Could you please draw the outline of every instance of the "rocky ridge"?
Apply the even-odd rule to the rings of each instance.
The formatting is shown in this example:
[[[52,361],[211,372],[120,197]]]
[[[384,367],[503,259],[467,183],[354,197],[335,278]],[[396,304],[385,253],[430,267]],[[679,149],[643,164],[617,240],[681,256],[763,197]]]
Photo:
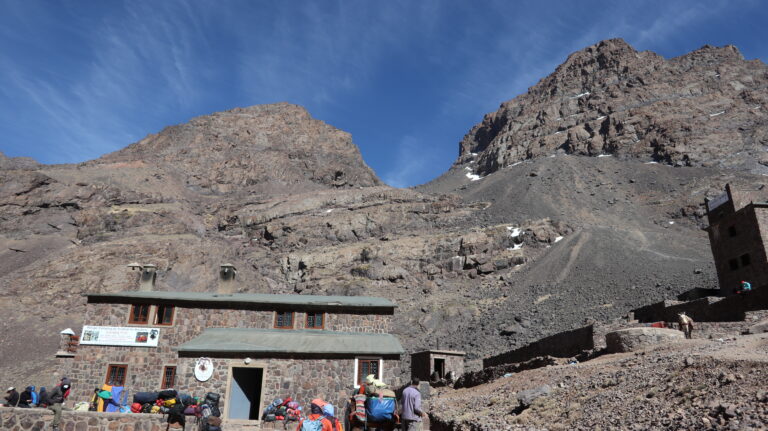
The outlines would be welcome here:
[[[647,164],[614,151],[615,157],[585,157],[579,152],[536,153],[521,163],[495,166],[492,174],[475,180],[473,165],[483,166],[494,149],[468,146],[457,163],[449,172],[427,185],[413,189],[393,189],[382,184],[362,160],[349,135],[313,118],[299,106],[280,104],[236,109],[193,119],[190,123],[168,128],[118,152],[82,164],[44,166],[25,160],[0,158],[0,309],[7,318],[0,322],[0,381],[19,386],[50,379],[51,358],[61,328],[82,326],[83,293],[134,289],[137,279],[124,265],[136,261],[158,265],[157,290],[215,291],[218,265],[226,261],[237,266],[240,292],[384,295],[399,304],[395,331],[409,352],[429,347],[468,350],[471,361],[517,347],[541,337],[581,325],[585,319],[607,321],[621,317],[630,309],[672,296],[694,287],[714,287],[716,281],[706,238],[702,231],[704,198],[718,195],[727,182],[736,187],[759,187],[764,177],[730,168],[711,153],[711,167]],[[581,73],[564,74],[553,86],[572,88]],[[621,62],[625,53],[606,50],[604,57]],[[29,336],[41,341],[32,347],[25,341]],[[750,126],[757,134],[762,123],[754,122]],[[742,61],[728,56],[726,64]]]
[[[768,134],[768,67],[758,60],[746,61],[735,46],[713,47],[708,45],[688,54],[668,60],[650,51],[638,52],[620,38],[600,42],[570,55],[564,63],[524,94],[502,104],[497,111],[486,115],[460,142],[460,156],[456,164],[470,166],[475,174],[483,176],[521,161],[561,151],[571,154],[590,155],[610,154],[624,159],[631,158],[683,166],[726,167],[766,173]]]

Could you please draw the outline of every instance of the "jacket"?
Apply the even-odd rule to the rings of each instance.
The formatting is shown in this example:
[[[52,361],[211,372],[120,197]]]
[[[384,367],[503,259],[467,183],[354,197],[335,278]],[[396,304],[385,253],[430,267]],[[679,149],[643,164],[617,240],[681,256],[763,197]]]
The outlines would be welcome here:
[[[421,409],[421,395],[419,390],[413,386],[409,386],[403,391],[402,398],[402,419],[410,421],[421,421],[421,417],[423,413]]]
[[[59,404],[63,403],[65,398],[64,393],[62,387],[58,384],[48,395],[48,404]]]
[[[5,398],[8,406],[13,407],[17,406],[19,402],[19,394],[16,390],[12,390]]]
[[[19,399],[19,406],[29,406],[32,402],[32,395],[29,389],[29,387],[22,392],[21,393]]]

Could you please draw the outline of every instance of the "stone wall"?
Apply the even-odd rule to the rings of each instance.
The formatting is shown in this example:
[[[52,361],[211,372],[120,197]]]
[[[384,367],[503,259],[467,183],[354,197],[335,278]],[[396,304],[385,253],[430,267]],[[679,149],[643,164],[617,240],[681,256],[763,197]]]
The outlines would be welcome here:
[[[697,322],[714,322],[743,321],[748,313],[760,310],[768,310],[768,285],[758,286],[753,286],[754,291],[747,295],[737,295],[726,297],[709,297],[687,302],[671,301],[666,301],[637,309],[633,311],[635,318],[641,322],[654,322],[658,321],[677,322],[678,313],[684,312]]]
[[[551,356],[565,358],[577,355],[583,351],[593,349],[594,345],[592,324],[584,327],[555,334],[532,343],[518,349],[482,360],[484,368],[498,365],[523,362],[539,356]]]
[[[254,328],[267,329],[273,327],[274,312],[262,310],[208,309],[180,306],[176,307],[172,326],[134,325],[127,324],[131,305],[123,304],[89,303],[84,321],[86,325],[160,327],[160,338],[157,348],[80,345],[74,357],[65,372],[74,382],[72,397],[78,401],[88,399],[95,387],[100,387],[105,382],[108,364],[127,364],[126,386],[133,392],[155,390],[161,387],[163,366],[177,366],[177,389],[196,394],[203,394],[209,391],[224,393],[225,387],[199,384],[192,375],[194,360],[190,358],[180,358],[173,348],[198,336],[208,327]],[[325,329],[334,331],[384,333],[388,332],[392,316],[349,313],[327,313],[325,317]],[[321,370],[338,375],[340,380],[349,386],[352,382],[354,358],[328,360],[296,360],[302,364],[300,371],[316,375]],[[294,390],[289,380],[302,381],[298,375],[281,375],[284,364],[292,364],[290,369],[297,369],[292,359],[264,359],[271,364],[266,373],[270,377],[274,371],[283,378],[279,383],[286,390]],[[228,367],[221,368],[217,367],[211,380],[226,383]],[[394,361],[397,365],[385,366],[385,377],[393,378],[400,374],[399,361]],[[305,312],[296,312],[294,318],[294,328],[303,329],[306,320]],[[152,306],[150,313],[150,323],[156,307]],[[339,384],[330,387],[343,387]],[[398,373],[391,373],[394,368]]]
[[[83,412],[63,411],[60,429],[64,431],[100,431],[104,430],[115,431],[164,431],[166,427],[165,418],[161,415]],[[12,408],[0,408],[0,429],[7,431],[36,431],[49,430],[53,417],[53,413],[47,409],[35,408],[28,409]],[[191,425],[187,425],[188,430]]]

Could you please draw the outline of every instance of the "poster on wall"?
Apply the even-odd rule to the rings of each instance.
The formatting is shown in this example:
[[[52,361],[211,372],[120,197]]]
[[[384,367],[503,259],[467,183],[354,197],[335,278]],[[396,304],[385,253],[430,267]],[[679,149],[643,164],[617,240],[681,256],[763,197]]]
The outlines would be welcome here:
[[[148,347],[157,347],[159,339],[160,331],[158,328],[115,327],[97,326],[84,326],[80,340],[80,344],[86,345],[125,346]]]

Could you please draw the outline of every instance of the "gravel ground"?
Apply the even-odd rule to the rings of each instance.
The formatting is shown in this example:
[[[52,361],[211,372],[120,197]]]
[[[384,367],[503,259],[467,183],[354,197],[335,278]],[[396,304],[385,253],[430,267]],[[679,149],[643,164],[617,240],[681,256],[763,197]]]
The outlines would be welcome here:
[[[768,367],[768,333],[722,339],[692,339],[632,353],[605,355],[591,361],[573,365],[558,365],[526,371],[473,388],[463,389],[439,388],[430,400],[433,430],[461,430],[484,431],[537,429],[548,430],[722,430],[765,429],[768,422]],[[551,388],[550,394],[536,399],[525,410],[519,407],[518,394],[525,390],[541,388],[545,384]]]

